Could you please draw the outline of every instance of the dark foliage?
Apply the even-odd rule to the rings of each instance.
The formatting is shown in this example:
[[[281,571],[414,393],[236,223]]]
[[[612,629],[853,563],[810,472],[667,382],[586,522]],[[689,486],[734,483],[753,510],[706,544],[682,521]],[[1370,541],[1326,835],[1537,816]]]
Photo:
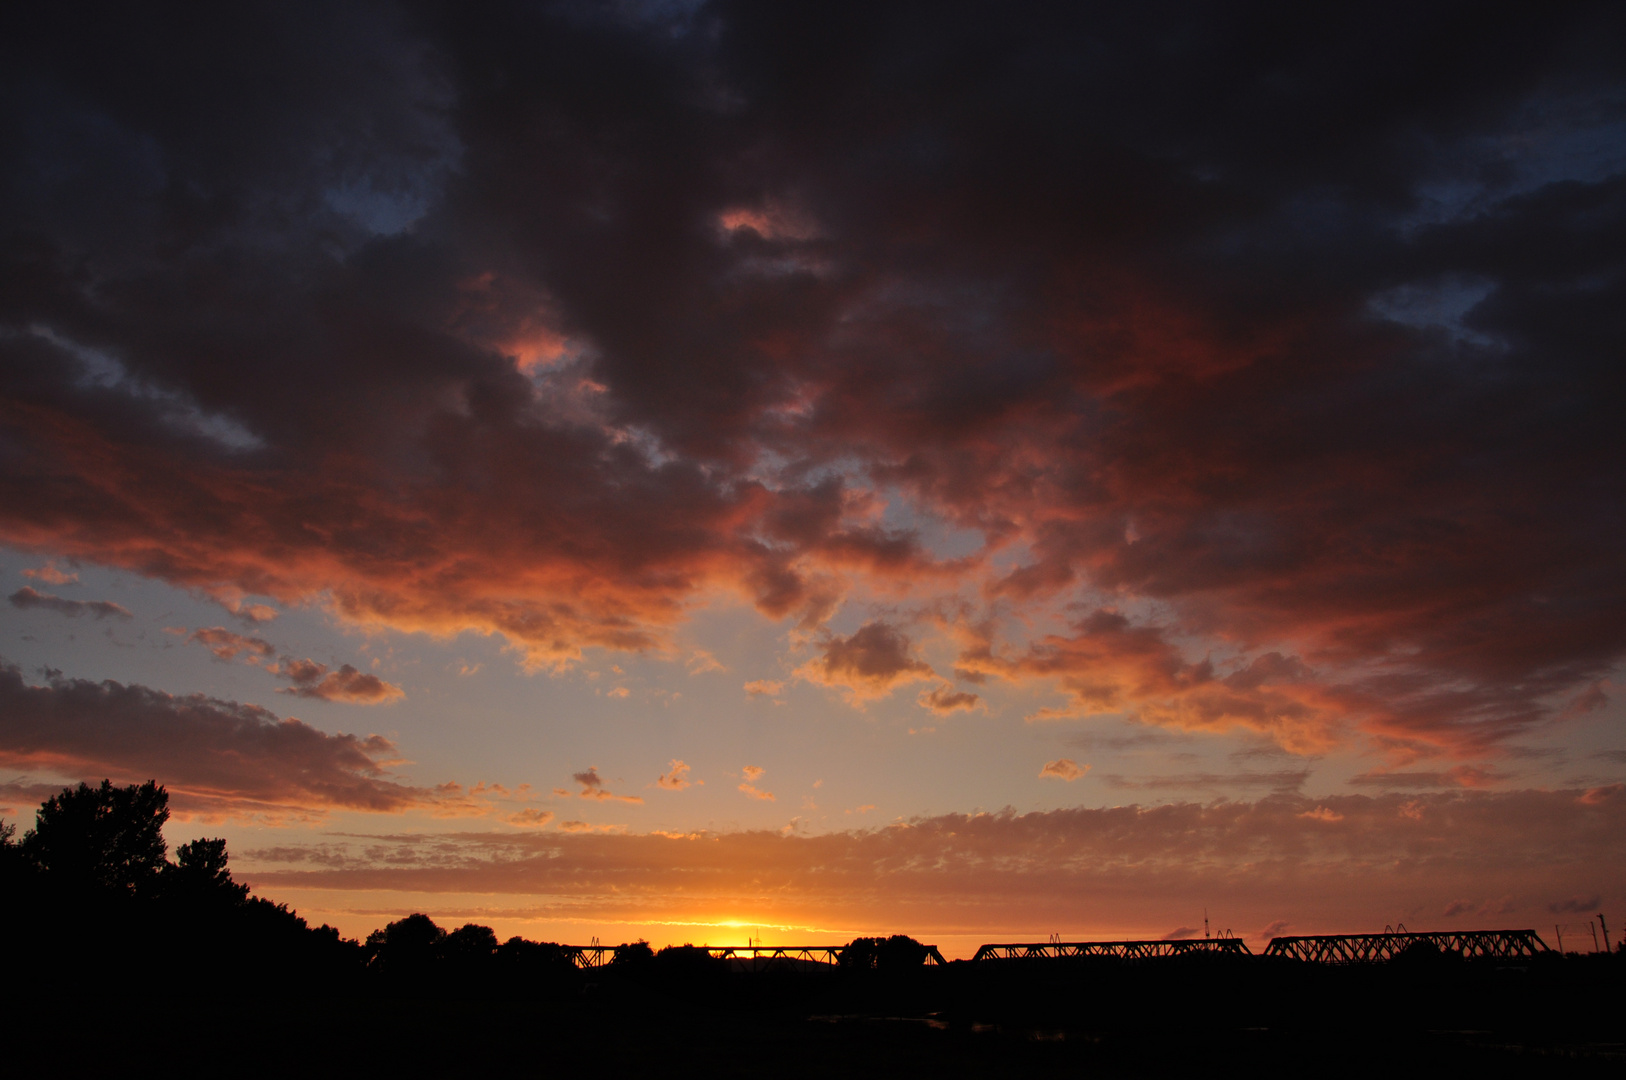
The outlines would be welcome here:
[[[165,894],[186,902],[194,903],[236,905],[248,900],[248,885],[236,883],[229,873],[225,839],[200,839],[178,847],[175,862],[166,866],[161,876]]]
[[[142,785],[117,788],[105,779],[98,789],[83,783],[47,800],[38,810],[36,827],[26,834],[22,843],[23,854],[56,882],[73,889],[139,894],[155,887],[166,865],[167,846],[161,831],[169,816],[167,791],[152,781]]]
[[[894,973],[917,969],[923,966],[928,955],[928,947],[906,935],[894,935],[888,938],[865,937],[856,938],[842,950],[839,963],[844,970],[870,970]]]

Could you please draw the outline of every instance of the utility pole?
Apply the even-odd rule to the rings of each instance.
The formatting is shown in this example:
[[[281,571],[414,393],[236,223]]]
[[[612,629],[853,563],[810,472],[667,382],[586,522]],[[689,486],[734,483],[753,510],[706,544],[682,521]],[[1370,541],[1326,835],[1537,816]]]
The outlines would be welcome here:
[[[1604,939],[1605,952],[1608,953],[1612,951],[1608,935],[1607,927],[1603,913],[1598,913],[1598,922],[1603,931]]]
[[[1555,924],[1555,932],[1558,942],[1558,950],[1561,956],[1563,955],[1562,933],[1561,928],[1558,924]]]
[[[1592,920],[1589,920],[1588,926],[1593,938],[1594,946],[1594,953],[1598,953],[1598,947],[1596,925]]]

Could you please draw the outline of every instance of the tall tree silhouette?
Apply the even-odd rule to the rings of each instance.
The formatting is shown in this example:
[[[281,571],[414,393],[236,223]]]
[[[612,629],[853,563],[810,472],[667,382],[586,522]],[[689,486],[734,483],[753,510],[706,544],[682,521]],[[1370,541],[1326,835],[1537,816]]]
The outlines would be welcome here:
[[[132,895],[152,889],[167,864],[167,846],[161,830],[169,817],[167,790],[153,781],[137,786],[115,787],[107,779],[96,789],[82,782],[77,788],[68,788],[40,805],[35,828],[28,831],[22,843],[23,854],[60,886]]]
[[[191,902],[237,905],[247,900],[249,885],[236,883],[229,872],[226,842],[223,838],[200,838],[177,848],[176,861],[164,870],[165,894]]]

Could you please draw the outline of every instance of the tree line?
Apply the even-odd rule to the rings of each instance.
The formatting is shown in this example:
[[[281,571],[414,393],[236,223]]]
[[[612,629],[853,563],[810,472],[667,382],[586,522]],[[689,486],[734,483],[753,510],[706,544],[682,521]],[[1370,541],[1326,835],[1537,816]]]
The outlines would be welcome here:
[[[500,942],[491,927],[470,923],[448,931],[422,913],[395,920],[358,942],[326,924],[314,928],[288,906],[257,897],[232,877],[224,838],[199,838],[178,846],[172,859],[162,830],[170,818],[168,790],[155,782],[119,787],[106,780],[64,789],[40,805],[34,827],[18,839],[13,825],[0,824],[0,918],[19,930],[13,960],[21,971],[42,979],[88,969],[123,971],[148,979],[188,979],[251,970],[266,984],[322,978],[344,984],[487,991],[567,989],[587,979],[567,946],[517,937]],[[616,945],[607,964],[590,977],[636,981],[640,977],[720,978],[733,972],[730,963],[694,946],[671,946],[656,952],[643,940]],[[887,938],[857,938],[843,949],[839,966],[847,970],[895,972],[922,966],[927,948],[902,934]]]

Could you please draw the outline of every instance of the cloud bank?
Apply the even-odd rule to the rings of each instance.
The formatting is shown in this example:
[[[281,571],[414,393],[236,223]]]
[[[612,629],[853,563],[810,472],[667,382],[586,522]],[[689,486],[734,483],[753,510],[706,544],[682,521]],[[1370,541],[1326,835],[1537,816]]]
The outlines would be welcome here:
[[[1055,928],[1161,934],[1210,908],[1220,927],[1290,926],[1303,933],[1377,929],[1398,919],[1428,928],[1472,925],[1488,904],[1506,921],[1535,926],[1578,896],[1626,896],[1626,880],[1617,864],[1599,864],[1595,852],[1626,824],[1626,794],[1618,785],[1604,789],[1303,798],[1285,793],[1254,801],[947,815],[913,819],[878,828],[808,836],[775,831],[644,835],[518,834],[400,835],[248,855],[262,888],[334,909],[365,893],[373,903],[453,907],[471,900],[518,918],[661,922],[743,917],[791,925],[889,928],[923,934],[1025,933],[1036,941]]]
[[[936,673],[901,616],[875,611],[850,635],[826,627],[852,596],[953,610],[968,675],[1059,693],[1047,716],[1114,712],[1192,730],[1250,729],[1306,753],[1358,739],[1396,756],[1475,755],[1548,725],[1626,656],[1626,564],[1621,561],[1626,170],[1621,137],[1626,14],[1591,2],[1463,14],[1451,3],[1314,10],[1284,21],[1272,8],[759,4],[723,1],[627,16],[571,4],[380,4],[346,14],[319,3],[172,15],[110,4],[93,19],[48,6],[17,22],[0,47],[0,543],[64,560],[121,568],[212,595],[324,602],[350,623],[437,634],[500,633],[537,669],[570,666],[589,649],[665,649],[697,603],[736,596],[825,643],[801,674],[864,703]],[[354,702],[389,692],[342,667],[292,691]],[[123,613],[23,589],[11,603],[71,613]],[[932,538],[938,526],[970,539],[952,552]]]
[[[175,696],[137,685],[49,677],[44,684],[30,685],[15,666],[0,665],[0,762],[9,768],[80,778],[108,777],[125,783],[155,779],[169,788],[178,811],[208,816],[319,815],[331,810],[458,812],[464,800],[454,784],[443,788],[416,787],[391,779],[387,769],[397,756],[393,743],[378,735],[327,734],[294,718],[281,718],[262,708],[197,695]]]

